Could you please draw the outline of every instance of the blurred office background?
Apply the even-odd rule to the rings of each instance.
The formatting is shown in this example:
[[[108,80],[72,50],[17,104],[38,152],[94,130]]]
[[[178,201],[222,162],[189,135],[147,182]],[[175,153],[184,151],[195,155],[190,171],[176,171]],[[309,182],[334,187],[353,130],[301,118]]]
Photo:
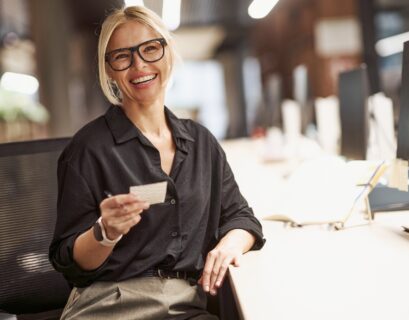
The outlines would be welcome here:
[[[281,102],[290,99],[295,100],[302,109],[302,131],[313,135],[316,122],[314,103],[318,97],[337,96],[339,73],[366,64],[368,69],[371,94],[383,91],[394,103],[394,108],[399,108],[399,97],[403,41],[409,40],[409,0],[344,0],[341,5],[337,0],[192,0],[146,0],[142,1],[102,0],[0,0],[0,142],[63,136],[70,136],[87,122],[104,113],[109,105],[99,88],[97,70],[97,44],[100,24],[109,11],[125,4],[143,4],[163,17],[174,33],[183,61],[176,69],[169,87],[166,104],[181,117],[191,117],[208,127],[218,139],[224,139],[256,135],[270,127],[282,127]]]

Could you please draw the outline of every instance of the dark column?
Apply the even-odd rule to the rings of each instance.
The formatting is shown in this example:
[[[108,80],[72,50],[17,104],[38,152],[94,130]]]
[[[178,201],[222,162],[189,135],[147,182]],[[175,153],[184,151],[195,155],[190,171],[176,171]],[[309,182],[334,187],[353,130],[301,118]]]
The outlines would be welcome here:
[[[378,58],[377,54],[375,50],[375,43],[376,39],[375,35],[374,8],[374,0],[359,0],[359,14],[361,25],[362,34],[363,42],[363,59],[367,66],[368,73],[369,77],[370,90],[370,94],[374,94],[381,91],[380,83],[378,62]]]
[[[72,118],[70,110],[68,90],[69,56],[70,26],[70,17],[67,10],[65,1],[47,0],[29,0],[30,7],[32,32],[36,47],[37,65],[37,70],[40,83],[40,100],[50,112],[51,117],[49,127],[51,136],[67,136],[72,134]]]
[[[241,56],[235,52],[228,51],[219,55],[219,61],[223,64],[226,93],[226,101],[228,109],[229,122],[227,131],[226,138],[233,138],[247,136],[248,132],[247,133],[246,112],[243,85],[243,75],[242,64],[243,62]]]

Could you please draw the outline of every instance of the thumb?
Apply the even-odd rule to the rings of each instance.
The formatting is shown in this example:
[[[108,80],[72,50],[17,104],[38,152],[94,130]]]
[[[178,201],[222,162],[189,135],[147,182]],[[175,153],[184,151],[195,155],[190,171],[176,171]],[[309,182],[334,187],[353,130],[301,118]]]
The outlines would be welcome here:
[[[236,256],[233,260],[233,264],[235,267],[239,267],[240,265],[241,260],[241,256],[240,255]]]

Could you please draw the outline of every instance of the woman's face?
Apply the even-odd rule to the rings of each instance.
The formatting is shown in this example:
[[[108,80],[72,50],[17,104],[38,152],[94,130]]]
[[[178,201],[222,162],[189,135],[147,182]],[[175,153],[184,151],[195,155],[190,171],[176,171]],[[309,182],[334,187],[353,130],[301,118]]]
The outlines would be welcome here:
[[[109,77],[115,80],[122,94],[124,106],[134,103],[146,105],[152,104],[159,99],[163,101],[166,87],[170,74],[171,65],[170,64],[170,56],[168,48],[165,45],[165,52],[163,57],[159,60],[155,62],[147,62],[142,59],[137,52],[133,52],[133,63],[128,69],[121,71],[115,71],[107,64],[106,66]],[[152,29],[145,25],[135,21],[128,21],[117,28],[113,33],[108,44],[106,52],[122,48],[128,48],[136,46],[152,39],[160,38],[161,36]]]

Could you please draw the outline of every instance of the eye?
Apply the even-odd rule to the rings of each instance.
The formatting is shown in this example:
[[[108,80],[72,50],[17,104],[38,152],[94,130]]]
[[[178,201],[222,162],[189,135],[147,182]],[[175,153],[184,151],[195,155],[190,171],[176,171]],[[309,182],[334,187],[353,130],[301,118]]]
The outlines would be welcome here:
[[[156,44],[151,44],[147,46],[143,49],[143,52],[148,54],[150,53],[154,53],[159,50],[159,46]]]
[[[111,61],[116,61],[126,59],[128,59],[130,55],[128,54],[130,53],[123,52],[119,52],[114,54],[111,56]]]

